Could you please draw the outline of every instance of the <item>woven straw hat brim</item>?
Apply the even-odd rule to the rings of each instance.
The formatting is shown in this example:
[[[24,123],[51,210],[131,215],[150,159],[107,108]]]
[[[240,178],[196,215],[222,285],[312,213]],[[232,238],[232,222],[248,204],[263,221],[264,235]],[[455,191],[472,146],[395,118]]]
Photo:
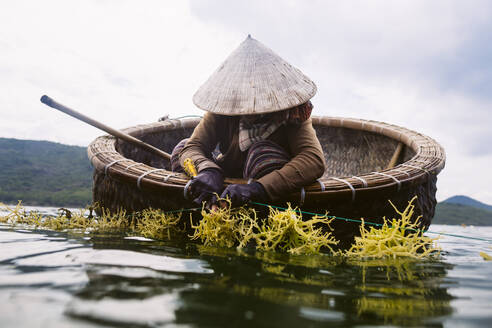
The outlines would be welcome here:
[[[237,115],[244,115],[261,114],[279,111],[305,103],[314,96],[317,90],[315,83],[299,70],[288,63],[258,41],[249,36],[241,44],[222,64],[198,90],[193,97],[194,104],[199,108],[213,113],[232,116]]]

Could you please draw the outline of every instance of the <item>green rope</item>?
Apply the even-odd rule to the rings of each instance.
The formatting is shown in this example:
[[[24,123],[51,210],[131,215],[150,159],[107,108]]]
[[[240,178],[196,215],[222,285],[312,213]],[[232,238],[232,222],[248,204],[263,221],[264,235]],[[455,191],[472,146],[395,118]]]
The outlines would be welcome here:
[[[188,212],[200,210],[202,209],[201,207],[197,207],[195,208],[191,208],[183,209],[168,211],[164,212],[164,214],[171,214],[183,212]]]
[[[340,217],[336,216],[331,216],[324,214],[315,213],[313,212],[303,211],[299,209],[295,209],[295,211],[304,214],[313,216],[326,217],[344,221],[348,222],[352,222],[361,224],[362,223],[379,227],[383,226],[383,224],[365,221]],[[436,232],[428,230],[424,230],[423,232],[427,233],[466,239],[485,241],[491,243],[492,243],[492,239],[483,238],[479,237],[473,237],[455,234],[440,232]],[[180,212],[187,212],[201,210],[200,206],[195,208],[191,208],[169,211],[163,213],[165,214],[170,214]],[[258,205],[266,207],[270,207],[282,210],[287,210],[287,208],[273,205],[256,202],[249,202],[252,204]],[[410,228],[406,229],[417,232],[421,232],[421,230]]]
[[[299,209],[295,209],[295,211],[304,214],[315,216],[325,217],[332,218],[349,222],[362,223],[362,220],[351,219],[340,217],[335,216],[331,216],[323,214],[324,215],[313,212],[303,211]],[[255,202],[250,202],[253,204],[259,205],[267,207],[270,207],[283,210],[287,210],[287,208],[266,204]],[[372,225],[377,226],[383,226],[383,224],[371,222],[368,222],[364,221],[364,224]]]
[[[483,238],[479,237],[473,237],[461,235],[448,233],[439,232],[435,232],[427,230],[426,233],[436,234],[445,236],[449,236],[454,237],[467,239],[485,241],[491,243],[492,243],[492,239]]]
[[[316,213],[305,211],[299,210],[301,209],[296,209],[298,212],[309,215],[316,216],[322,216],[350,222],[363,223],[369,225],[379,226],[383,226],[383,224],[353,219],[349,219],[341,217],[333,216],[323,215]],[[428,233],[454,237],[468,239],[478,240],[487,242],[492,243],[492,240],[484,238],[478,237],[473,237],[447,233],[439,232],[434,232],[429,230],[425,230],[422,232]],[[257,205],[266,206],[283,210],[287,210],[287,208],[276,206],[255,202],[250,202]],[[406,229],[417,232],[421,231],[421,230],[410,228]]]

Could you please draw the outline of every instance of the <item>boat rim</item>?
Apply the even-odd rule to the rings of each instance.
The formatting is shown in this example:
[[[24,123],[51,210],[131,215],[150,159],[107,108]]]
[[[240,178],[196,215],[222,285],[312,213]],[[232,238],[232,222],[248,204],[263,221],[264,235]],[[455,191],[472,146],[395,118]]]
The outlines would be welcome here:
[[[412,130],[399,126],[377,121],[353,118],[322,116],[312,116],[313,126],[337,127],[365,131],[383,135],[403,144],[413,150],[415,154],[412,158],[391,168],[378,171],[364,173],[356,176],[323,176],[314,183],[294,193],[286,198],[297,199],[302,204],[307,197],[329,199],[342,197],[349,198],[353,201],[360,195],[365,195],[377,192],[392,193],[422,183],[428,179],[430,175],[437,175],[444,167],[446,158],[444,150],[434,139]],[[117,138],[109,135],[97,137],[88,147],[88,156],[93,167],[111,178],[129,183],[134,183],[138,189],[147,189],[173,192],[182,191],[189,179],[185,174],[153,167],[125,157],[116,150]],[[178,119],[167,119],[163,121],[129,127],[123,131],[137,138],[143,135],[151,133],[160,133],[177,129],[194,128],[199,122],[201,118],[180,118]],[[226,178],[224,184],[239,183],[247,183],[247,180]]]

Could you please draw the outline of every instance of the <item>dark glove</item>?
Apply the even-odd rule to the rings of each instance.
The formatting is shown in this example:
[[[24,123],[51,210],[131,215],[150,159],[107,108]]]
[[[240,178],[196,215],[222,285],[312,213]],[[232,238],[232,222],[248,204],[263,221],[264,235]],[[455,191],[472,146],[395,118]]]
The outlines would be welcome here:
[[[232,184],[226,187],[226,189],[221,193],[221,198],[227,198],[227,197],[231,200],[232,206],[240,206],[245,204],[251,201],[267,201],[269,197],[268,196],[264,188],[259,182],[254,182],[250,184]]]
[[[207,203],[214,202],[216,198],[215,193],[220,193],[223,187],[223,182],[224,178],[222,173],[220,170],[213,168],[208,168],[203,170],[186,185],[185,190],[185,196],[194,200],[192,201],[196,203],[201,206],[203,201],[206,201]]]

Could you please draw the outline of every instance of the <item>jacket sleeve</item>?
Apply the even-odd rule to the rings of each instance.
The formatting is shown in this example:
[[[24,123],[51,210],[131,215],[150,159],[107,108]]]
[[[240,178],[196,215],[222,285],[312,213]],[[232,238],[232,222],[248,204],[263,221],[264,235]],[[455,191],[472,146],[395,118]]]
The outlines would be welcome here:
[[[222,171],[222,169],[211,159],[212,155],[211,154],[218,142],[217,129],[217,120],[216,116],[210,113],[206,113],[203,118],[194,130],[190,138],[180,153],[180,163],[184,168],[183,163],[186,158],[190,158],[193,162],[199,172],[207,168],[216,168]]]
[[[262,184],[271,199],[278,199],[280,195],[292,192],[297,191],[302,187],[312,183],[317,179],[323,175],[326,166],[323,152],[315,131],[312,125],[312,120],[308,119],[299,126],[294,125],[288,126],[288,138],[292,159],[280,169],[272,172],[257,180]]]

